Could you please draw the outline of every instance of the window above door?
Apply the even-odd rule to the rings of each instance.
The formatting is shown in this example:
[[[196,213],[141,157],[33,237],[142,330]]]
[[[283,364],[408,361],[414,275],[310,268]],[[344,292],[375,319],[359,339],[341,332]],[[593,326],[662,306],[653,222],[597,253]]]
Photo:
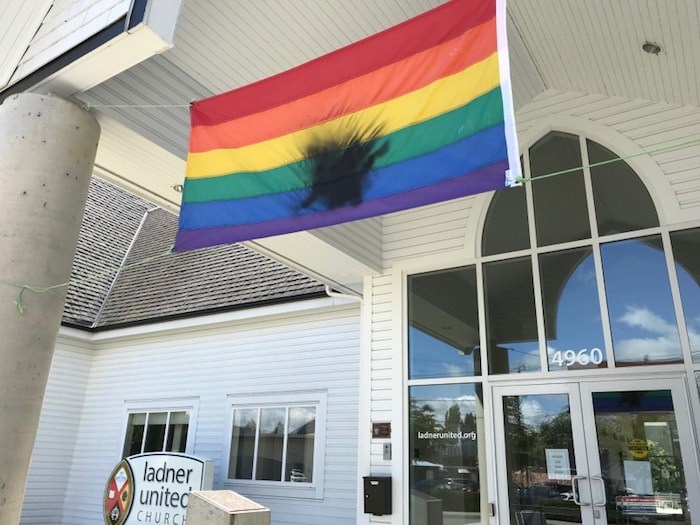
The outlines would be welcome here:
[[[584,137],[554,131],[542,137],[522,156],[526,184],[495,192],[484,219],[479,255],[473,265],[408,276],[408,379],[571,371],[607,368],[700,362],[700,290],[700,267],[691,254],[700,249],[700,228],[685,230],[661,224],[651,195],[634,170],[608,148]],[[481,359],[481,348],[487,348],[484,364]]]

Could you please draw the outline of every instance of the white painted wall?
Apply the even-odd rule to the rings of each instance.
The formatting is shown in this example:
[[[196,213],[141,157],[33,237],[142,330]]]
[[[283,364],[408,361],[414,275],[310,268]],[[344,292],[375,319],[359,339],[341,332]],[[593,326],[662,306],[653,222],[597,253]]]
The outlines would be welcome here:
[[[402,287],[404,273],[465,263],[474,257],[481,220],[492,194],[488,193],[389,215],[383,218],[383,274],[368,278],[368,288],[371,292],[371,344],[363,365],[369,369],[371,380],[366,402],[372,421],[392,421],[393,461],[382,460],[382,440],[367,439],[359,445],[362,450],[369,450],[366,471],[359,474],[392,474],[394,484],[394,514],[390,517],[358,516],[358,523],[405,523],[401,507],[402,446],[403,408],[402,400],[404,356]],[[700,141],[700,108],[611,98],[577,93],[548,91],[520,109],[516,117],[521,149],[527,147],[551,129],[587,134],[619,155],[633,155],[695,140],[697,144],[631,158],[627,161],[643,179],[652,194],[663,223],[678,223],[700,219]]]
[[[4,50],[0,58],[0,88],[5,87],[13,74],[20,60],[27,50],[28,46],[44,19],[52,4],[52,0],[36,0],[30,3],[23,0],[6,0],[3,4],[3,14],[0,18],[0,49]]]
[[[326,392],[327,400],[324,482],[321,499],[255,495],[253,499],[272,509],[273,525],[355,524],[356,500],[360,314],[357,302],[320,300],[321,307],[304,311],[277,308],[274,315],[262,317],[229,316],[230,320],[213,324],[211,318],[152,326],[99,334],[92,339],[95,349],[88,375],[84,373],[84,405],[66,413],[59,385],[71,384],[65,365],[77,351],[64,341],[58,346],[54,363],[52,390],[48,391],[22,523],[91,524],[102,523],[101,509],[104,486],[110,472],[121,456],[127,407],[145,402],[166,407],[184,403],[195,405],[195,420],[190,422],[191,432],[195,432],[192,453],[215,461],[215,488],[229,488],[248,494],[244,485],[224,485],[225,459],[229,439],[230,395],[309,391]],[[52,446],[51,436],[72,430],[74,443],[67,443],[63,448],[75,451],[60,464],[60,473],[51,463],[65,452]],[[58,491],[50,503],[43,499],[41,489]],[[62,511],[60,522],[56,510]]]
[[[63,505],[66,496],[67,484],[75,451],[75,439],[77,430],[80,426],[83,407],[93,356],[92,344],[68,338],[63,331],[58,339],[47,386],[33,453],[21,519],[22,525],[54,523],[62,523]]]

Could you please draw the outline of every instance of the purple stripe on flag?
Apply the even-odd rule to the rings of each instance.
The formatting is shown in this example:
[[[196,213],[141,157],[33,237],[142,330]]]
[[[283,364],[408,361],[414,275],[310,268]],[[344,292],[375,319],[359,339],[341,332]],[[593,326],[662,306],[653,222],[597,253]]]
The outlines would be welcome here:
[[[358,206],[353,206],[302,216],[288,218],[262,223],[193,230],[179,230],[173,250],[177,252],[217,245],[238,242],[327,226],[344,222],[362,219],[488,191],[504,187],[504,173],[509,163],[505,160],[444,182],[379,199],[364,202]]]

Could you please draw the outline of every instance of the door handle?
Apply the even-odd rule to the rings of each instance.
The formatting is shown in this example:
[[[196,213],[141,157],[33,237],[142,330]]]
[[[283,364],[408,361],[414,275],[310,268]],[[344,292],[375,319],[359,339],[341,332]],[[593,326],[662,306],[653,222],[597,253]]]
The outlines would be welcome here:
[[[587,506],[591,503],[581,503],[579,496],[578,484],[579,480],[586,480],[587,478],[586,476],[578,475],[572,477],[572,491],[574,503],[579,506]]]
[[[602,476],[591,476],[591,480],[595,481],[599,481],[601,483],[602,493],[603,498],[602,501],[598,501],[593,503],[594,506],[599,507],[603,507],[607,504],[607,500],[605,488],[605,482]]]

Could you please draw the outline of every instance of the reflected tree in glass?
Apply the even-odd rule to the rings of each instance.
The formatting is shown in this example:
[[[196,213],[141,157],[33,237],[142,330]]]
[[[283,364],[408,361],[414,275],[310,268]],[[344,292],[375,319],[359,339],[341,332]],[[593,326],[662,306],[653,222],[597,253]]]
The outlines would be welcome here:
[[[678,431],[671,392],[667,390],[646,391],[594,392],[592,396],[597,440],[601,465],[601,474],[605,481],[608,523],[628,524],[631,518],[651,525],[665,523],[672,519],[676,523],[690,523],[685,487],[684,470],[680,451]]]
[[[459,519],[463,522],[484,523],[489,519],[485,510],[486,486],[484,428],[482,391],[480,384],[452,384],[431,386],[414,386],[409,389],[409,433],[410,461],[409,473],[410,483],[410,524],[415,525],[426,525],[421,519],[429,510],[443,513],[443,519]]]
[[[511,513],[511,523],[542,523],[546,520],[554,520],[581,523],[581,516],[572,496],[572,478],[576,473],[572,428],[567,394],[540,394],[536,395],[504,396],[503,400],[507,470],[509,474],[509,506]],[[558,459],[556,469],[552,461],[553,456]]]

